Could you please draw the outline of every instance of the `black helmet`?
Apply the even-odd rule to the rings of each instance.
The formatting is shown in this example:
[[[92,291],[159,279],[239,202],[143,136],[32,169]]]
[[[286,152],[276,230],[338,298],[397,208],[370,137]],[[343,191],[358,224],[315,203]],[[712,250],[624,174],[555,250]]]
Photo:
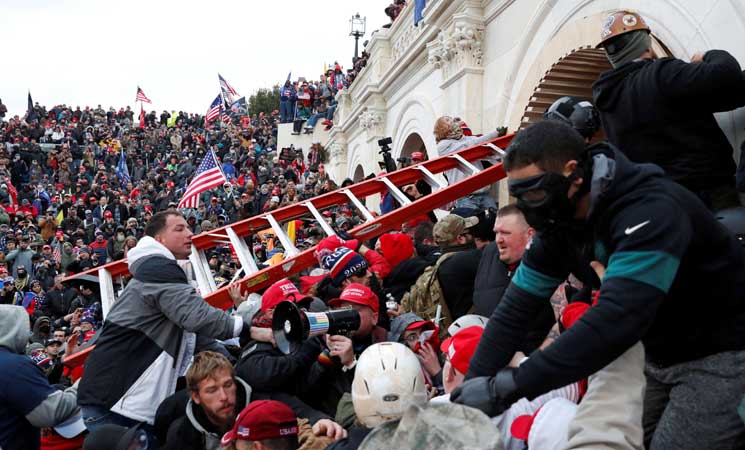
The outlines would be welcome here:
[[[574,128],[585,138],[590,139],[597,132],[600,127],[600,119],[599,114],[591,102],[577,97],[570,96],[566,96],[560,98],[553,103],[544,114],[544,119],[550,119],[563,121]]]
[[[734,207],[718,211],[715,216],[726,228],[732,232],[743,247],[745,247],[745,207]]]

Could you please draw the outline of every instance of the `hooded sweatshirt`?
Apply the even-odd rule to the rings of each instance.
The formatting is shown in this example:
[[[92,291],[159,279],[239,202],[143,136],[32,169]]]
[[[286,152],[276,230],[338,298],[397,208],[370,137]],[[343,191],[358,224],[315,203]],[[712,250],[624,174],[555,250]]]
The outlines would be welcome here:
[[[133,277],[107,315],[95,347],[86,362],[85,375],[81,382],[79,401],[80,405],[105,407],[118,414],[136,420],[153,424],[157,406],[167,397],[175,392],[177,379],[184,375],[194,353],[197,334],[206,338],[228,339],[239,335],[243,329],[243,322],[208,304],[197,294],[171,252],[152,237],[146,236],[128,253],[128,265]]]
[[[570,272],[581,277],[591,261],[600,261],[606,268],[597,303],[546,349],[536,351],[517,370],[515,378],[519,393],[530,398],[589,376],[607,365],[640,340],[644,343],[648,362],[664,367],[699,359],[725,351],[745,350],[745,253],[731,233],[720,224],[700,200],[689,191],[666,178],[659,167],[649,164],[633,164],[618,150],[603,143],[590,148],[592,167],[589,214],[577,235],[553,234],[535,236],[523,256],[522,262],[490,320],[469,367],[468,377],[494,374],[507,365],[527,329],[531,319]]]
[[[9,305],[0,305],[0,448],[7,450],[34,450],[39,448],[41,427],[51,427],[66,420],[77,412],[77,385],[65,391],[58,391],[50,386],[45,375],[24,353],[30,332],[28,316],[23,307]]]
[[[608,140],[622,151],[634,162],[641,163],[648,162],[656,164],[663,168],[669,177],[694,191],[709,187],[725,185],[734,186],[735,166],[732,147],[716,121],[713,113],[731,110],[745,105],[745,77],[737,60],[726,51],[712,50],[706,53],[701,63],[689,63],[673,58],[647,59],[631,62],[602,74],[593,86],[594,103],[600,114]]]

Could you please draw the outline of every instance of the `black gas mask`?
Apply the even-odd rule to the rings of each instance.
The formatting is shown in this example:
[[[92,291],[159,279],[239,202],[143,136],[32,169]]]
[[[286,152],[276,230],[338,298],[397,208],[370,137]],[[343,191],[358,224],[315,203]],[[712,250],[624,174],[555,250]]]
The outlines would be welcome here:
[[[523,213],[528,224],[541,234],[560,228],[575,228],[579,225],[575,217],[577,201],[587,189],[582,188],[572,198],[568,198],[568,193],[574,181],[581,176],[575,172],[567,177],[553,172],[547,172],[542,174],[518,180],[510,180],[508,184],[510,195],[517,197],[517,204]],[[583,186],[589,186],[589,182],[584,182]]]

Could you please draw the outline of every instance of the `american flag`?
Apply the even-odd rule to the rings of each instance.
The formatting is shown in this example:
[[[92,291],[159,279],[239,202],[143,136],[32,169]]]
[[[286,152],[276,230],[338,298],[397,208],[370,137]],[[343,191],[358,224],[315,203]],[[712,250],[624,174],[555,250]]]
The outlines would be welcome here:
[[[209,109],[205,117],[205,124],[210,122],[220,115],[221,107],[221,95],[218,95],[211,104]]]
[[[222,122],[226,124],[230,124],[231,123],[231,119],[229,111],[227,109],[223,108],[221,114],[221,118]]]
[[[224,98],[229,105],[234,102],[234,97],[239,95],[235,89],[218,73],[219,81],[222,93]]]
[[[199,196],[202,192],[224,184],[227,180],[217,162],[214,151],[210,150],[205,156],[198,168],[195,176],[185,191],[181,200],[178,205],[178,208],[195,208],[198,206]]]
[[[146,102],[151,104],[152,103],[150,99],[146,96],[140,87],[138,86],[137,88],[136,101]]]

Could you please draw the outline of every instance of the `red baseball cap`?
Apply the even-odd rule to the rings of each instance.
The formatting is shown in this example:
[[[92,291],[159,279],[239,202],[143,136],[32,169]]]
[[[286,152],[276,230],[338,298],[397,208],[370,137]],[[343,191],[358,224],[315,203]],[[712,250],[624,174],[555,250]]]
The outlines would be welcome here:
[[[275,307],[283,301],[299,302],[307,297],[303,295],[291,281],[287,279],[283,279],[271,285],[263,294],[261,304],[261,310],[266,311]]]
[[[110,212],[112,211],[105,211],[104,213],[104,217],[109,218],[107,217],[111,217],[114,215]]]
[[[479,326],[472,326],[458,331],[455,335],[447,339],[442,343],[440,348],[443,353],[448,355],[451,364],[456,370],[462,374],[466,374],[469,366],[470,360],[475,353],[477,347],[483,333],[483,328]]]
[[[258,400],[250,403],[238,416],[232,429],[221,438],[221,445],[226,446],[235,440],[254,441],[260,441],[294,435],[298,435],[298,424],[296,416],[290,407],[283,403],[273,400]]]
[[[418,152],[413,152],[411,155],[411,159],[415,161],[423,161],[424,159],[424,155],[422,152],[416,151]]]
[[[343,246],[353,251],[357,250],[359,241],[355,239],[345,240],[342,239],[337,236],[330,236],[321,240],[318,244],[315,250],[315,254],[320,263],[320,260],[326,255],[333,252],[338,248]]]
[[[348,302],[370,307],[376,314],[379,310],[379,300],[376,294],[371,291],[368,287],[358,283],[352,283],[343,290],[339,298],[329,301],[328,306],[335,308],[341,306],[342,302]]]

